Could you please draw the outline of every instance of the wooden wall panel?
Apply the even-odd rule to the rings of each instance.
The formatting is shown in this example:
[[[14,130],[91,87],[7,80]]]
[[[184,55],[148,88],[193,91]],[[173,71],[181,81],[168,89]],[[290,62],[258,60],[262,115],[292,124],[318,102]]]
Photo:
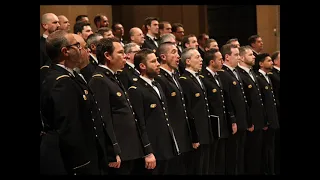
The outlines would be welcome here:
[[[184,27],[185,33],[185,35],[191,34],[195,34],[197,37],[199,34],[199,10],[198,5],[182,5],[182,23]]]
[[[111,23],[112,25],[112,9],[110,5],[40,5],[40,19],[39,23],[40,29],[40,36],[43,32],[43,31],[40,24],[41,20],[41,16],[45,13],[51,12],[57,15],[64,15],[69,19],[71,26],[71,32],[73,32],[73,25],[74,27],[76,17],[81,14],[85,14],[88,15],[93,31],[97,30],[96,29],[96,28],[93,21],[95,15],[99,13],[103,13],[104,14],[108,17],[110,25]]]
[[[120,6],[113,6],[118,11],[113,13],[115,19],[119,19],[120,22],[122,22],[125,30],[125,39],[128,40],[128,33],[130,29],[135,26],[141,27],[144,22],[144,19],[149,16],[153,16],[157,17],[161,20],[166,20],[172,23],[179,22],[183,24],[186,33],[192,33],[198,35],[200,31],[206,32],[204,25],[200,26],[199,23],[199,5],[131,5],[133,6],[127,5],[122,5]],[[202,20],[206,23],[206,20]]]
[[[176,5],[162,5],[160,6],[161,12],[159,19],[161,16],[161,20],[169,21],[171,24],[180,22],[181,24],[182,20],[182,6]]]
[[[257,5],[257,30],[258,34],[262,37],[264,44],[264,48],[263,52],[269,53],[270,54],[277,50],[280,45],[280,35],[279,33],[275,33],[274,30],[278,30],[279,21],[278,6],[279,5]]]

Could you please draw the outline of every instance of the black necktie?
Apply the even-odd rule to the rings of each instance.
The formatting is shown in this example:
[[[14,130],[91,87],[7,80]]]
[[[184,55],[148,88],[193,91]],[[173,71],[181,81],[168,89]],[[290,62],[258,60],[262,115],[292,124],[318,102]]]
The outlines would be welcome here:
[[[254,82],[256,82],[256,78],[254,73],[252,69],[250,69],[249,72],[249,74],[250,72],[253,78]]]
[[[218,76],[217,72],[214,76],[214,78],[216,81],[218,85],[219,86],[220,86],[219,79],[218,80]]]
[[[156,81],[152,81],[152,85],[157,87],[157,82]]]
[[[195,73],[195,74],[198,78],[199,74],[199,73]]]

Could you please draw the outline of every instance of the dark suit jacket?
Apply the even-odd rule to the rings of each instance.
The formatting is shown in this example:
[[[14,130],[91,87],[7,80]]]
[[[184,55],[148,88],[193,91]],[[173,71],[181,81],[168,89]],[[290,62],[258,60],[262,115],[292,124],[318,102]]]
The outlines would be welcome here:
[[[203,81],[207,91],[209,106],[210,115],[220,116],[219,117],[220,121],[220,129],[221,137],[219,138],[228,138],[229,134],[233,131],[231,131],[232,124],[235,120],[235,116],[234,116],[231,104],[230,99],[224,95],[223,89],[223,85],[219,77],[218,76],[219,82],[219,86],[216,81],[210,72],[206,69],[203,72],[203,76],[201,75]],[[213,129],[213,133],[217,134],[218,129]]]
[[[112,143],[117,144],[118,142],[121,152],[118,151],[118,147],[114,147],[117,154],[120,154],[120,156],[123,161],[136,159],[144,156],[142,142],[140,138],[139,131],[138,127],[136,123],[135,113],[134,113],[127,93],[123,86],[118,81],[114,75],[107,69],[98,66],[89,83],[89,85],[93,91],[99,107],[101,110],[103,117],[103,121],[106,123],[110,133],[115,133],[115,138]]]
[[[80,70],[81,74],[84,76],[85,80],[89,83],[90,80],[95,70],[98,65],[98,64],[91,56],[90,54],[89,59],[89,64],[87,66]]]
[[[200,144],[208,144],[212,143],[213,139],[211,128],[211,124],[209,120],[210,118],[209,107],[205,88],[203,89],[196,78],[189,72],[185,71],[183,75],[180,77],[179,81],[182,87],[184,94],[187,110],[188,118],[192,135],[192,143],[200,142]]]
[[[46,40],[42,35],[40,38],[40,68],[45,65],[50,65],[51,63],[51,61],[47,54],[46,49]]]
[[[143,45],[141,46],[144,48],[148,48],[152,50],[156,53],[157,48],[158,48],[154,42],[149,36],[145,36],[145,40]],[[159,44],[158,40],[157,43]]]
[[[192,148],[191,135],[189,129],[189,124],[187,115],[186,111],[185,102],[183,94],[182,88],[178,80],[178,78],[176,75],[176,80],[178,84],[178,88],[174,81],[172,76],[162,69],[160,71],[160,75],[154,79],[160,84],[163,91],[166,97],[168,108],[169,113],[169,117],[173,129],[175,133],[176,139],[178,143],[181,154],[182,153],[190,151]]]
[[[262,96],[262,100],[263,100],[266,113],[267,123],[268,121],[269,127],[270,128],[275,129],[279,128],[279,123],[278,119],[277,106],[276,100],[274,94],[272,83],[273,82],[268,83],[265,77],[259,71],[259,74],[257,78],[258,79],[258,83],[260,87]]]
[[[239,67],[236,67],[239,73],[243,83],[243,87],[246,97],[252,122],[254,125],[254,130],[260,130],[264,127],[267,126],[266,115],[264,107],[264,103],[263,103],[261,94],[256,75],[254,73],[254,77],[256,81],[253,81],[249,74],[246,71]]]
[[[133,85],[134,81],[137,81],[139,76],[141,75],[136,71],[136,70],[126,63],[124,67],[121,71],[118,72],[118,77],[119,79],[122,83],[126,90],[131,86]]]
[[[172,129],[170,119],[169,121],[167,102],[164,95],[161,99],[155,90],[149,84],[139,77],[138,81],[134,83],[134,85],[130,87],[128,91],[130,96],[133,107],[137,115],[138,120],[144,131],[143,132],[142,136],[149,139],[149,144],[145,145],[146,146],[153,150],[154,155],[157,160],[168,160],[179,154],[178,149],[175,142],[176,142],[174,133]],[[162,90],[159,84],[158,88],[161,93]]]
[[[178,53],[180,57],[179,60],[179,64],[178,68],[179,72],[179,76],[181,76],[184,72],[186,68],[186,65],[182,63],[184,62],[181,61],[182,50],[181,52],[180,49],[179,49],[177,44]]]
[[[47,134],[43,137],[40,149],[40,165],[42,173],[57,174],[62,174],[67,172],[69,174],[100,174],[99,163],[108,164],[107,154],[109,161],[115,161],[114,155],[108,151],[112,146],[111,141],[104,130],[104,125],[100,117],[99,111],[96,105],[91,91],[66,70],[54,64],[50,68],[44,82],[41,97],[41,111],[47,127]],[[100,167],[106,169],[105,167]]]
[[[245,130],[250,126],[251,128],[252,123],[250,118],[249,113],[247,102],[244,91],[243,89],[241,79],[239,82],[236,78],[232,71],[227,67],[223,65],[222,70],[217,72],[219,73],[224,89],[224,95],[230,98],[234,114],[236,119],[235,122],[237,125],[238,130]]]
[[[273,87],[274,93],[275,99],[276,97],[277,104],[278,114],[280,114],[280,71],[276,70],[278,69],[273,68],[271,72],[267,73],[269,74],[269,78],[271,79]]]

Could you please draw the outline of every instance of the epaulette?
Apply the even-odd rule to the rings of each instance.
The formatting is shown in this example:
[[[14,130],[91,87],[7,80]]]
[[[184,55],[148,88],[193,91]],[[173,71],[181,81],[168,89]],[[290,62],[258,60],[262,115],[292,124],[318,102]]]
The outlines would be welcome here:
[[[96,74],[91,77],[102,77],[104,76],[100,74]]]
[[[199,77],[204,78],[204,76],[203,75],[199,75]]]
[[[220,69],[216,71],[223,71],[221,72],[225,71],[223,69]]]
[[[178,79],[188,79],[186,77],[182,76]]]
[[[45,65],[41,67],[40,70],[44,68],[49,68],[49,66],[47,65]]]
[[[62,75],[56,78],[56,80],[59,80],[60,78],[67,77],[71,77],[67,75]]]
[[[131,88],[136,89],[138,88],[136,86],[132,86],[127,89],[133,89]]]
[[[268,72],[267,74],[274,74],[272,72]]]

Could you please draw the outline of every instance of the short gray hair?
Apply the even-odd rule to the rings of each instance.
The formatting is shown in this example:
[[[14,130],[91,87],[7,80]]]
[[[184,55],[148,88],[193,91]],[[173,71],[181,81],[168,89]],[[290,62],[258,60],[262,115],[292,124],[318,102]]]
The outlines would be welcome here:
[[[137,44],[132,42],[127,44],[124,46],[124,53],[127,54],[131,52],[132,47],[136,46],[140,46]]]
[[[160,44],[162,44],[168,42],[172,42],[170,40],[172,37],[175,41],[176,39],[176,38],[173,34],[169,33],[166,34],[163,34],[165,35],[161,36],[159,45]]]
[[[182,52],[181,57],[182,64],[183,62],[185,66],[186,64],[186,59],[190,59],[192,55],[192,51],[194,50],[198,50],[196,48],[190,47],[189,48],[185,48]]]

